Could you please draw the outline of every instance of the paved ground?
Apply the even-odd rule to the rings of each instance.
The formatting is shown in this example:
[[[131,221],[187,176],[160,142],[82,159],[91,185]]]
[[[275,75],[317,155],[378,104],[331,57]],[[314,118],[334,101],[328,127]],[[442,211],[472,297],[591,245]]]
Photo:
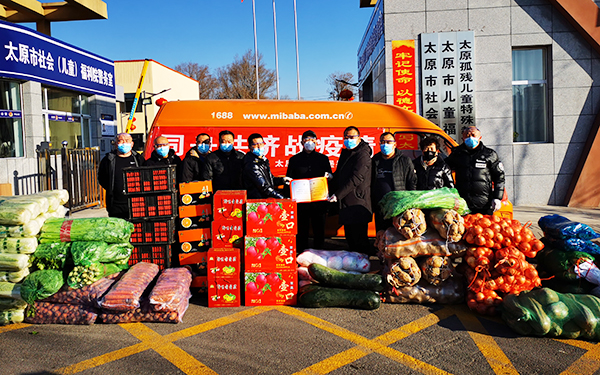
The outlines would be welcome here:
[[[104,374],[125,373],[148,374],[378,374],[448,373],[465,374],[600,374],[600,344],[593,342],[525,337],[514,334],[500,319],[479,317],[470,312],[464,304],[453,306],[433,305],[429,306],[384,304],[379,310],[365,311],[338,308],[316,309],[285,307],[243,307],[231,309],[209,309],[203,296],[195,295],[182,324],[140,324],[74,326],[17,324],[0,328],[0,374]],[[557,207],[517,207],[514,217],[523,222],[536,222],[540,216],[550,213],[560,213],[574,220],[583,221],[600,231],[600,210],[574,210]],[[90,216],[101,216],[102,211],[97,210]],[[82,212],[73,216],[80,217],[91,212]]]

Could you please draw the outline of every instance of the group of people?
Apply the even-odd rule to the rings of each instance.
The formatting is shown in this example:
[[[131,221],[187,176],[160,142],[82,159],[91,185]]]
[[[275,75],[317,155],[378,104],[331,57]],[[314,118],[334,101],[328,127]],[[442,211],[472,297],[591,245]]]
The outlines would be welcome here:
[[[308,247],[309,229],[312,225],[314,248],[323,248],[325,236],[325,218],[331,203],[337,203],[340,224],[343,226],[350,251],[369,252],[368,226],[374,214],[376,229],[381,230],[391,226],[391,220],[385,220],[377,203],[390,191],[413,190],[428,190],[454,186],[473,212],[491,214],[500,208],[504,189],[504,168],[495,151],[482,144],[480,130],[473,126],[465,128],[462,134],[463,142],[444,160],[440,154],[442,146],[440,138],[433,136],[425,137],[419,142],[422,155],[413,160],[403,154],[397,147],[394,135],[388,131],[380,135],[379,142],[380,151],[374,155],[371,146],[361,138],[359,128],[351,126],[343,130],[344,146],[341,152],[336,171],[332,172],[328,157],[316,150],[319,141],[315,132],[307,129],[301,138],[302,151],[290,158],[285,177],[274,177],[271,171],[264,138],[256,132],[248,136],[248,150],[245,154],[234,148],[234,134],[227,130],[219,132],[219,148],[210,152],[211,136],[203,132],[196,137],[196,146],[192,147],[182,161],[169,146],[168,140],[161,136],[154,139],[154,149],[148,161],[132,150],[133,140],[129,134],[123,132],[116,137],[116,149],[105,156],[100,165],[98,174],[100,184],[106,191],[106,205],[110,217],[128,218],[127,200],[123,193],[123,168],[134,166],[176,165],[180,182],[212,180],[213,191],[246,189],[248,199],[274,198],[283,199],[288,193],[276,187],[288,184],[291,180],[326,177],[329,185],[329,202],[298,203],[297,248],[300,252]]]

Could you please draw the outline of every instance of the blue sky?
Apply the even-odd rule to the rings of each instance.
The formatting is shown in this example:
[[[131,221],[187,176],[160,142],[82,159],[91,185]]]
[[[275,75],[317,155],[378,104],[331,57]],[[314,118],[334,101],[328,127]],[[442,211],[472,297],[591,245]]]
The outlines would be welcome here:
[[[155,0],[136,1],[106,0],[108,8],[108,20],[57,22],[52,24],[52,36],[77,46],[113,60],[121,60],[150,58],[170,67],[189,61],[209,66],[212,71],[233,61],[234,56],[254,48],[252,17],[252,0],[179,0],[170,2]],[[328,86],[325,82],[327,76],[336,71],[353,73],[357,79],[357,50],[374,8],[359,8],[359,0],[297,0],[300,66],[301,94],[304,99],[319,100],[327,98]],[[297,98],[293,0],[276,0],[277,27],[280,85],[280,93],[292,99]],[[275,69],[272,0],[256,0],[258,48],[268,68]]]

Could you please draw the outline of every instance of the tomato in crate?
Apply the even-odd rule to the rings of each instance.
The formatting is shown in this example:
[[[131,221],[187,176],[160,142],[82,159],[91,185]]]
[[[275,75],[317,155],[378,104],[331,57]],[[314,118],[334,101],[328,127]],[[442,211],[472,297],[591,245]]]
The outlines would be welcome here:
[[[130,219],[136,219],[152,217],[171,217],[176,215],[177,211],[177,200],[175,194],[171,193],[172,194],[158,194],[134,196],[128,197]]]
[[[131,256],[128,263],[131,266],[140,262],[145,262],[157,264],[160,270],[170,267],[171,251],[171,244],[153,244],[151,245],[146,245],[134,246]]]
[[[126,168],[123,170],[125,186],[125,195],[164,192],[169,192],[173,193],[177,192],[176,173],[175,166],[161,166],[159,167],[136,167]]]
[[[158,220],[153,219],[149,220],[145,219],[141,220],[133,220],[132,222],[134,226],[134,231],[131,236],[130,241],[132,244],[159,243],[174,243],[175,227],[175,219],[171,218],[172,219]]]

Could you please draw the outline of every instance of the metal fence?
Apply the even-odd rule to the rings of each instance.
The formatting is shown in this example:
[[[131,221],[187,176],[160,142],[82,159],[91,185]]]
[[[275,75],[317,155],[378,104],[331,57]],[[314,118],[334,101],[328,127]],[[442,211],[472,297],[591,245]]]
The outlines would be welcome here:
[[[38,163],[38,173],[23,176],[19,176],[17,171],[14,172],[15,195],[21,195],[59,188],[66,189],[69,193],[69,201],[67,205],[71,212],[104,204],[104,192],[99,185],[97,172],[100,161],[100,152],[99,147],[76,149],[68,149],[66,142],[61,149],[50,149],[45,143],[37,147]]]

